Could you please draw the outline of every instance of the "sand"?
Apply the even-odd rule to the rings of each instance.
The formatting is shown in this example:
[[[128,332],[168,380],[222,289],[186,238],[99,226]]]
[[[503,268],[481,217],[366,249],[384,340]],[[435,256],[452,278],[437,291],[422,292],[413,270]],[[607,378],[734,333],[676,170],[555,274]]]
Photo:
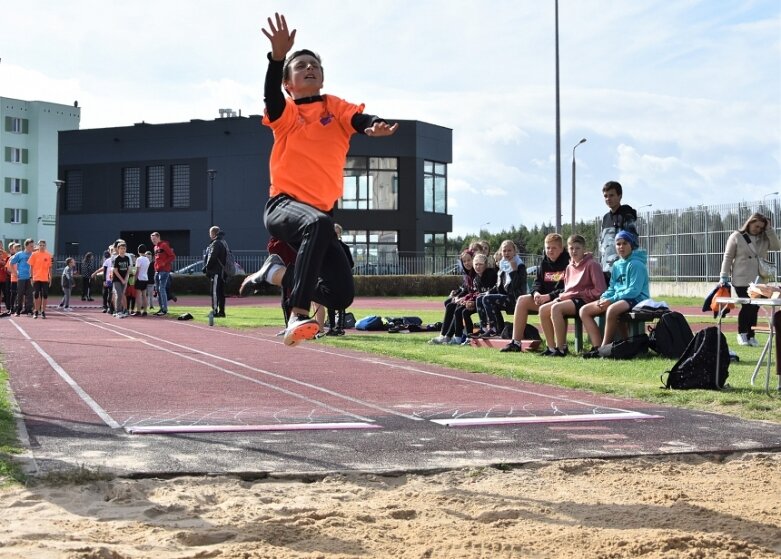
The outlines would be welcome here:
[[[781,453],[752,453],[726,456],[674,456],[608,460],[576,460],[531,464],[512,469],[461,469],[437,474],[388,477],[366,474],[332,475],[314,480],[266,479],[249,481],[228,477],[185,477],[166,480],[157,479],[92,481],[81,485],[46,485],[0,489],[0,557],[133,558],[408,558],[625,558],[760,558],[781,556]]]

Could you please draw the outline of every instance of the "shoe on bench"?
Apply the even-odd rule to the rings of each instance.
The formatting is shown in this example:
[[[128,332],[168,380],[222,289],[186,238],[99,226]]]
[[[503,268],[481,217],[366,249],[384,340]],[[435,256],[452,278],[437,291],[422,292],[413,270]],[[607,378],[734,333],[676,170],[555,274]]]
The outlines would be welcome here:
[[[284,267],[284,263],[279,255],[275,254],[270,254],[264,262],[260,269],[256,272],[247,276],[242,283],[239,290],[239,294],[242,296],[246,295],[250,289],[257,290],[260,285],[268,280],[268,276],[269,272],[273,266],[280,266]]]

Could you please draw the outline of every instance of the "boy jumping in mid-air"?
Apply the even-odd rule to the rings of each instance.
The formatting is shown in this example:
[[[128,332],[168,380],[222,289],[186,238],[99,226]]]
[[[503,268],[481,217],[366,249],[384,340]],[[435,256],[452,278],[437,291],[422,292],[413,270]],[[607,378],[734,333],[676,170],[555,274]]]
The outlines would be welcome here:
[[[363,105],[354,105],[332,95],[321,95],[323,70],[319,56],[308,50],[296,51],[286,58],[293,46],[297,30],[289,31],[284,15],[275,14],[275,22],[268,18],[269,30],[262,30],[271,43],[264,89],[265,101],[264,124],[273,129],[274,141],[270,161],[271,188],[264,214],[264,223],[270,234],[297,249],[295,265],[287,269],[278,255],[271,254],[258,271],[245,279],[239,291],[242,295],[264,281],[290,290],[289,304],[291,313],[283,338],[285,345],[294,345],[303,340],[314,338],[319,329],[318,322],[309,316],[312,300],[329,308],[348,308],[355,296],[351,267],[334,231],[332,210],[343,193],[343,173],[350,136],[355,132],[373,136],[390,136],[397,130],[398,124],[391,125],[376,116],[363,114]],[[286,99],[281,88],[289,95]]]

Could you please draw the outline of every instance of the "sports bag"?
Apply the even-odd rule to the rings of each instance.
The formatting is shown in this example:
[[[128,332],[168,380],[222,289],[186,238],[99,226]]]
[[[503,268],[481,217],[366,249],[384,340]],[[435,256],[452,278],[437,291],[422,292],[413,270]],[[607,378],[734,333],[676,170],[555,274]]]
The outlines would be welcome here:
[[[684,389],[722,389],[726,381],[730,359],[729,349],[725,337],[715,325],[699,331],[693,338],[680,358],[670,371],[663,373],[661,378],[665,388]],[[717,344],[719,345],[719,335],[721,338],[719,356],[718,382],[716,378]],[[663,380],[667,374],[667,381]]]
[[[383,321],[382,317],[375,315],[371,315],[361,319],[356,323],[355,328],[359,330],[370,331],[375,331],[386,330],[386,326]]]
[[[644,333],[621,340],[615,341],[599,348],[599,356],[604,358],[621,359],[631,359],[637,356],[647,354],[649,339],[648,335]]]
[[[226,261],[223,267],[223,272],[226,277],[231,277],[235,276],[237,272],[237,268],[235,260],[233,255],[226,241],[222,240],[226,250]]]
[[[660,355],[673,359],[679,359],[694,336],[690,327],[684,316],[679,312],[671,311],[662,315],[655,326],[649,326],[649,337],[648,344],[651,349]]]

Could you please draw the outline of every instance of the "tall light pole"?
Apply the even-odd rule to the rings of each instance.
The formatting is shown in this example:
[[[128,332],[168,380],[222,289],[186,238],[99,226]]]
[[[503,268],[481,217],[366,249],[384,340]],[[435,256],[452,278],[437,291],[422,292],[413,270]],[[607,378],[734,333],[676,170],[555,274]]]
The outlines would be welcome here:
[[[587,138],[583,138],[572,148],[572,196],[571,219],[571,234],[575,234],[576,218],[576,166],[575,151],[578,146],[587,141]]]
[[[60,180],[53,181],[56,186],[55,218],[55,226],[53,248],[53,255],[56,259],[58,252],[59,233],[60,227],[61,188],[65,185],[65,181]]]
[[[561,222],[562,218],[561,205],[561,169],[560,114],[559,77],[559,37],[558,14],[558,0],[555,0],[555,104],[556,148],[556,207],[555,211],[556,219],[556,232],[561,234]]]
[[[207,174],[210,180],[210,220],[209,227],[214,226],[214,181],[217,171],[213,169],[208,169]]]

